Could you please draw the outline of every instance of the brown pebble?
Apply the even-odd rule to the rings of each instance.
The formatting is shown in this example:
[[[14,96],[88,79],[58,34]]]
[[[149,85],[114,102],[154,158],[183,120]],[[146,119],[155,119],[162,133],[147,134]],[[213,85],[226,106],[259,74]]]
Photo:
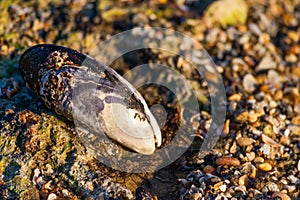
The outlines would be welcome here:
[[[240,186],[246,186],[247,187],[248,186],[250,181],[247,175],[243,175],[239,178],[238,182]]]
[[[222,165],[235,166],[240,166],[240,162],[237,158],[229,157],[220,157],[222,158],[218,158],[216,161],[217,166],[218,165]]]
[[[264,163],[264,158],[260,157],[256,157],[254,160],[254,163],[259,164]]]
[[[257,121],[258,117],[256,114],[257,113],[254,113],[250,112],[248,117],[248,121],[251,123],[255,123]]]
[[[262,171],[267,172],[272,170],[272,165],[268,163],[260,163],[262,164],[257,164],[257,168],[261,170]]]
[[[194,195],[193,193],[192,199],[194,200],[198,200],[202,199],[202,194],[200,193],[195,193]]]
[[[236,116],[235,120],[238,122],[243,123],[247,122],[249,114],[247,111],[244,111],[240,113]]]
[[[275,100],[273,101],[278,101],[282,99],[283,97],[283,91],[281,90],[277,90],[275,94],[274,95],[273,99]]]
[[[224,124],[223,130],[222,133],[223,138],[224,137],[228,135],[230,131],[230,125],[229,127],[230,123],[230,121],[231,120],[227,119]]]
[[[6,109],[8,110],[5,110],[5,115],[14,114],[15,113],[14,110],[10,109]]]
[[[281,136],[280,139],[280,143],[284,145],[289,145],[291,141],[290,138],[291,137],[285,136]]]
[[[215,189],[213,190],[219,190],[219,187],[224,183],[221,181],[219,182],[215,184],[214,184],[213,188]]]
[[[238,93],[239,94],[234,94],[228,97],[229,102],[230,101],[234,101],[239,102],[241,99],[242,95]]]
[[[252,138],[246,137],[241,137],[237,139],[237,144],[242,147],[248,146],[255,142]]]
[[[256,177],[256,169],[253,165],[253,167],[250,173],[249,172],[249,176],[252,180],[253,179]]]
[[[264,92],[268,92],[269,90],[269,86],[266,84],[265,84],[260,87],[260,91]]]
[[[203,173],[208,174],[206,173],[212,174],[215,170],[215,168],[210,165],[206,165],[203,169]]]
[[[270,35],[266,33],[262,33],[259,37],[259,42],[262,44],[267,45],[270,41]]]
[[[272,194],[272,198],[280,197],[281,199],[282,200],[291,200],[291,198],[286,194],[282,192],[275,192]]]

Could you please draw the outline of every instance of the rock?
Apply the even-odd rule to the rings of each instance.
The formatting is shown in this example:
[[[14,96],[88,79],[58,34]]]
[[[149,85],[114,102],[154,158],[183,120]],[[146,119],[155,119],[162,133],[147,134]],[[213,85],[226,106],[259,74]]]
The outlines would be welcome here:
[[[282,200],[291,200],[291,199],[287,194],[280,192],[275,192],[272,194],[272,198],[276,199],[274,198],[278,197]]]
[[[228,97],[229,102],[230,101],[234,101],[239,102],[241,99],[242,96],[239,92],[238,94],[234,94]]]
[[[230,150],[230,153],[234,154],[238,152],[240,149],[236,144],[236,142],[233,142],[232,147],[231,145],[229,152]]]
[[[248,146],[255,142],[256,141],[251,138],[247,137],[241,137],[237,139],[237,144],[242,147]]]
[[[224,0],[222,1],[217,1],[211,4],[209,8],[206,11],[204,15],[205,19],[210,26],[216,24],[220,25],[224,27],[230,25],[241,24],[245,24],[247,17],[248,7],[244,0]]]
[[[255,123],[257,121],[258,117],[256,113],[253,112],[255,111],[251,111],[250,113],[249,111],[248,121],[251,123]]]
[[[278,73],[274,70],[273,69],[268,71],[268,75],[266,76],[268,76],[268,80],[273,86],[280,85],[280,77]]]
[[[281,145],[266,135],[264,134],[262,134],[261,137],[262,141],[266,144],[270,145],[274,147],[280,147]]]
[[[267,45],[270,41],[271,38],[269,34],[267,33],[263,33],[259,35],[259,42],[264,45]]]
[[[253,152],[249,152],[251,153],[246,153],[247,160],[250,162],[254,160],[255,158],[255,153]]]
[[[208,174],[206,173],[212,174],[215,170],[215,168],[214,167],[210,165],[206,165],[203,169],[203,173]]]
[[[247,187],[248,186],[250,181],[247,175],[243,175],[239,178],[238,183],[240,186],[246,186]]]
[[[255,90],[257,85],[257,81],[256,80],[252,74],[249,73],[245,75],[243,79],[243,87],[246,92],[251,93]]]
[[[259,36],[261,33],[261,31],[258,25],[254,23],[249,23],[248,26],[250,31],[255,34]]]
[[[57,195],[53,193],[52,193],[48,196],[47,200],[56,200],[57,199]]]
[[[279,101],[283,98],[283,94],[282,90],[277,90],[274,95],[273,99],[275,100],[273,101]]]
[[[255,70],[257,72],[264,70],[275,69],[277,65],[275,61],[274,61],[269,53],[267,53],[263,59],[262,59],[258,65]]]
[[[222,132],[222,136],[227,136],[229,134],[230,130],[230,125],[229,127],[230,123],[230,121],[231,120],[227,119],[224,124],[224,126]]]
[[[222,158],[218,158],[216,161],[217,166],[218,165],[222,165],[235,166],[240,166],[240,162],[237,158],[229,157],[220,157]]]
[[[264,163],[264,158],[258,156],[258,158],[257,156],[254,160],[254,163],[258,164],[263,163]]]
[[[249,113],[246,111],[242,111],[240,112],[239,112],[235,118],[236,121],[240,123],[246,123],[248,121]]]
[[[272,168],[271,164],[267,163],[260,163],[262,164],[257,164],[257,168],[261,170],[262,171],[267,172],[272,170]]]
[[[219,188],[221,192],[225,192],[227,188],[228,187],[224,184],[222,184]]]

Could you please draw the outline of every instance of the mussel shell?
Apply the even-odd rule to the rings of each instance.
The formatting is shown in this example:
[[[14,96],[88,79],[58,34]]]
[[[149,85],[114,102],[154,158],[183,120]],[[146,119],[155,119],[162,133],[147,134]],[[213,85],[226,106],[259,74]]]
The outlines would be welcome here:
[[[124,79],[112,69],[93,59],[72,49],[48,44],[44,44],[29,48],[22,56],[20,62],[20,71],[28,87],[34,90],[44,101],[47,106],[55,111],[57,114],[65,116],[68,120],[74,120],[74,113],[81,127],[86,126],[82,129],[97,133],[103,131],[111,138],[119,142],[125,146],[138,152],[145,154],[152,154],[155,149],[155,139],[159,147],[161,143],[160,128],[142,96]],[[112,109],[117,107],[117,110]],[[140,118],[135,117],[136,115]]]

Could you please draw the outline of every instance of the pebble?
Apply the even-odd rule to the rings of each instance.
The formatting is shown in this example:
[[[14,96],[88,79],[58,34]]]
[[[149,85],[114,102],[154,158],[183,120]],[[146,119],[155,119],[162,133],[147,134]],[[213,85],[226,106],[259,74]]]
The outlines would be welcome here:
[[[300,160],[298,160],[297,169],[300,173]]]
[[[69,191],[67,189],[63,189],[62,192],[62,193],[64,197],[68,197],[69,195]]]
[[[249,113],[246,111],[241,111],[243,112],[239,112],[235,118],[236,121],[242,123],[244,123],[248,121]]]
[[[262,189],[262,191],[271,192],[279,192],[279,188],[277,184],[274,182],[268,182],[264,185],[266,186]]]
[[[258,156],[254,159],[254,163],[261,164],[259,163],[264,163],[264,158]]]
[[[237,139],[237,144],[242,147],[248,146],[255,142],[256,141],[251,138],[247,137],[241,137]]]
[[[257,24],[253,23],[249,23],[248,26],[250,31],[259,36],[261,33],[261,31]]]
[[[296,186],[294,185],[284,185],[284,188],[290,193],[295,191],[296,190]]]
[[[240,149],[236,144],[236,142],[233,142],[232,147],[231,145],[229,152],[230,150],[230,153],[234,154],[238,152]]]
[[[269,34],[267,33],[263,33],[259,35],[259,42],[264,45],[267,45],[270,41],[271,38]]]
[[[249,181],[248,175],[243,175],[239,178],[238,183],[240,186],[245,186],[247,187],[249,185],[250,179]]]
[[[267,53],[263,59],[262,59],[258,65],[255,70],[257,72],[264,70],[275,69],[277,65],[275,61],[274,63],[274,61],[269,53]]]
[[[224,126],[222,132],[222,136],[227,136],[229,134],[230,130],[230,121],[231,120],[227,119],[224,124]]]
[[[262,171],[267,172],[272,170],[272,165],[268,163],[259,163],[261,164],[257,164],[257,168],[261,170]]]
[[[249,111],[248,120],[250,123],[255,123],[258,119],[258,117],[256,113],[253,112],[255,111],[251,111],[250,113]]]
[[[250,162],[254,160],[255,158],[255,153],[253,152],[248,152],[250,153],[246,153],[247,160]]]
[[[238,93],[239,94],[234,94],[228,97],[229,102],[230,101],[234,101],[239,102],[241,100],[242,96],[242,95]]]
[[[280,137],[280,143],[284,145],[289,145],[291,142],[290,137],[284,135]]]
[[[215,170],[215,168],[214,167],[210,165],[206,165],[203,169],[203,173],[208,174],[206,173],[212,174]]]
[[[272,69],[270,70],[269,70],[267,75],[268,79],[268,80],[273,86],[278,85],[279,85],[281,81],[280,82],[280,78],[279,74],[274,70]]]
[[[276,199],[274,198],[278,197],[282,199],[280,200],[291,200],[291,199],[287,194],[280,192],[275,192],[272,194],[272,198]]]
[[[273,101],[280,101],[283,97],[283,91],[281,90],[277,90],[274,95],[273,99],[275,100]]]
[[[48,196],[47,200],[56,200],[57,199],[57,195],[53,193],[52,193]]]
[[[223,185],[223,182],[221,181],[219,182],[215,184],[214,184],[213,188],[215,189],[213,190],[217,190],[220,189],[220,186]]]
[[[298,179],[297,177],[293,175],[289,175],[287,178],[290,182],[291,180],[292,185],[293,184],[299,183],[300,179],[299,181],[299,177]]]
[[[221,192],[225,192],[227,188],[228,187],[224,184],[222,184],[219,188]]]
[[[240,166],[240,162],[237,158],[229,157],[221,157],[217,159],[216,162],[217,165],[221,165],[236,166]]]
[[[256,79],[254,77],[251,73],[249,73],[245,75],[243,79],[243,87],[246,92],[250,93],[254,92],[255,88],[256,90],[257,83]]]

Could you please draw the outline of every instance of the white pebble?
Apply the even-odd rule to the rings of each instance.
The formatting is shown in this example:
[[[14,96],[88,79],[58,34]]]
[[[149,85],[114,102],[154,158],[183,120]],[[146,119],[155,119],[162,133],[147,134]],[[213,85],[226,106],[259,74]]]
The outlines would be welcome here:
[[[56,194],[52,193],[48,196],[47,200],[56,200],[57,198]]]
[[[220,191],[225,192],[227,187],[224,183],[223,185],[222,185],[219,187]]]
[[[263,147],[263,154],[268,155],[270,154],[270,145],[266,144],[264,144]]]

